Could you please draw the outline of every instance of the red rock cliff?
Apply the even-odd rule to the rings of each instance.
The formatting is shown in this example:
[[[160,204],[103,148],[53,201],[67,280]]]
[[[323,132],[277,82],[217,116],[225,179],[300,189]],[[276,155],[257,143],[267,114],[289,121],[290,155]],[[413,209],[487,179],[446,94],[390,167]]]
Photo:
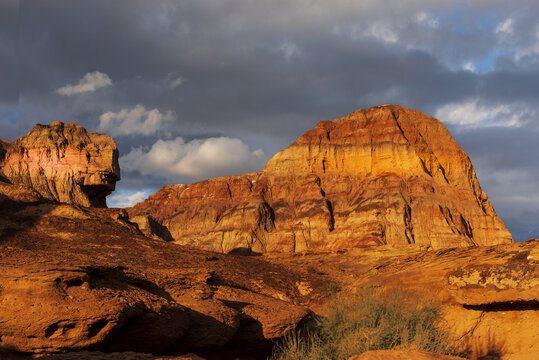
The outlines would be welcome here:
[[[49,125],[37,125],[26,135],[10,143],[3,140],[0,144],[0,177],[5,179],[14,184],[23,185],[34,190],[46,199],[85,206],[106,207],[106,197],[114,190],[116,181],[120,179],[120,171],[118,163],[118,153],[116,145],[113,139],[107,135],[87,132],[84,128],[72,123],[62,123],[57,121]]]
[[[512,236],[497,216],[487,196],[480,187],[470,160],[440,121],[419,112],[393,105],[386,105],[357,111],[343,118],[322,122],[272,158],[261,172],[213,179],[192,184],[167,186],[129,210],[131,215],[148,214],[166,226],[177,243],[225,252],[238,248],[248,248],[254,251],[300,251],[312,249],[333,249],[385,244],[422,244],[436,248],[511,243]]]

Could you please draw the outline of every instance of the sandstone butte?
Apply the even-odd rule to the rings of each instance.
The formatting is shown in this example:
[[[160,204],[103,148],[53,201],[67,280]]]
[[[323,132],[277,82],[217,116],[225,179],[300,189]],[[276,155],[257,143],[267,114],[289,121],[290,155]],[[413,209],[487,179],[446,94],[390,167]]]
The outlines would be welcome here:
[[[0,141],[0,177],[12,183],[26,186],[39,194],[42,198],[65,203],[77,204],[83,206],[106,207],[106,196],[114,190],[116,181],[120,179],[120,171],[118,163],[118,151],[114,140],[109,136],[102,134],[87,132],[84,128],[73,123],[63,123],[56,121],[49,125],[37,125],[27,134],[10,143],[6,141]]]
[[[260,252],[299,252],[309,250],[337,249],[388,244],[395,245],[416,244],[438,248],[512,243],[512,236],[496,214],[486,194],[482,191],[470,160],[440,121],[416,111],[392,104],[357,111],[333,121],[323,121],[273,157],[260,172],[213,179],[186,185],[169,185],[127,211],[132,216],[149,216],[167,228],[176,243],[225,253],[238,249]]]

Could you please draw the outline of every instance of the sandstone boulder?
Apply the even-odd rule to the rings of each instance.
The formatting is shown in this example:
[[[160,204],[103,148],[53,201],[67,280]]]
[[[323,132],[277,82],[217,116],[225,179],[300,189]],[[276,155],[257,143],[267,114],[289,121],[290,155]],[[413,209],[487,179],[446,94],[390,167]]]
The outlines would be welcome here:
[[[272,158],[261,172],[213,179],[192,184],[167,186],[129,210],[130,216],[149,215],[169,230],[176,243],[227,253],[237,248],[249,248],[256,252],[295,252],[389,244],[396,245],[417,244],[437,248],[512,243],[511,235],[496,214],[486,194],[482,191],[469,158],[439,121],[416,111],[393,105],[387,105],[357,111],[343,118],[322,122]]]
[[[118,153],[116,145],[112,138],[106,135],[87,132],[84,128],[72,123],[62,123],[57,121],[49,125],[36,125],[29,133],[10,143],[4,141],[0,146],[0,177],[14,184],[24,186],[36,192],[43,198],[65,203],[70,203],[84,206],[101,207],[106,207],[106,196],[114,190],[116,181],[120,180],[120,171],[118,163]]]

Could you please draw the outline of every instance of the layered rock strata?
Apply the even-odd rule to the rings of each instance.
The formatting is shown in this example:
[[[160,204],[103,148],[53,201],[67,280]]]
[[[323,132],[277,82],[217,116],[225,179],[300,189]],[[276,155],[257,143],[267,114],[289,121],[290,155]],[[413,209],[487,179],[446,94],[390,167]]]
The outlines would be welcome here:
[[[0,178],[17,185],[22,185],[37,192],[45,199],[66,203],[70,203],[84,206],[101,207],[106,207],[106,196],[115,189],[115,184],[120,178],[117,147],[113,139],[107,135],[88,132],[82,127],[72,123],[62,123],[57,121],[49,125],[37,125],[26,135],[10,143],[3,141],[0,145]]]
[[[400,245],[419,244],[437,248],[512,243],[512,237],[503,223],[497,216],[486,194],[482,191],[470,160],[440,121],[419,112],[393,105],[386,105],[357,111],[345,117],[320,123],[270,160],[262,171],[250,174],[218,178],[187,185],[169,185],[129,210],[130,216],[149,215],[168,228],[176,243],[223,252],[245,247],[256,252],[322,250],[388,244]]]

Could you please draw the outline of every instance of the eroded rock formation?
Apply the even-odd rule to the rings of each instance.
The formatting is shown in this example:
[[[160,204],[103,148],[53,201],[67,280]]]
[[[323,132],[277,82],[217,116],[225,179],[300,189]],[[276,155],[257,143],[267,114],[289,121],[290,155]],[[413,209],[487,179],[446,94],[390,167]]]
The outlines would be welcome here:
[[[478,182],[471,161],[440,121],[419,112],[393,105],[386,105],[357,111],[343,118],[322,122],[272,158],[261,172],[213,179],[192,184],[167,186],[129,210],[131,216],[149,215],[168,228],[176,243],[190,245],[221,252],[228,252],[237,248],[248,248],[258,252],[333,249],[386,244],[421,244],[436,248],[511,243],[513,238],[497,215]]]
[[[49,125],[37,125],[26,135],[10,143],[3,141],[0,145],[0,177],[14,184],[25,186],[40,194],[43,198],[65,203],[70,203],[85,206],[106,207],[106,196],[114,190],[116,181],[120,180],[120,171],[118,163],[118,152],[114,140],[107,135],[87,132],[84,128],[72,123],[62,123],[57,121]]]
[[[336,283],[343,294],[353,293],[364,287],[387,289],[396,288],[403,292],[414,294],[413,298],[418,299],[419,303],[433,301],[441,306],[441,314],[444,321],[439,324],[449,336],[455,349],[467,359],[497,358],[507,360],[536,359],[539,351],[539,285],[537,281],[539,272],[539,241],[530,241],[505,245],[442,249],[427,251],[422,246],[412,245],[407,247],[383,246],[351,249],[334,252],[309,253],[305,254],[269,253],[262,256],[266,260],[286,267],[297,272],[318,272],[329,283]]]
[[[116,209],[97,209],[51,202],[41,202],[31,198],[26,202],[21,196],[17,202],[11,197],[8,206],[0,205],[0,359],[8,352],[32,354],[87,350],[109,352],[132,351],[146,353],[184,354],[194,352],[210,359],[226,359],[229,354],[267,354],[271,349],[274,340],[310,318],[310,311],[300,304],[315,296],[321,296],[319,290],[301,291],[297,284],[308,283],[314,288],[317,280],[309,276],[299,275],[255,257],[242,257],[210,253],[144,237],[134,224],[124,220],[126,212]]]

